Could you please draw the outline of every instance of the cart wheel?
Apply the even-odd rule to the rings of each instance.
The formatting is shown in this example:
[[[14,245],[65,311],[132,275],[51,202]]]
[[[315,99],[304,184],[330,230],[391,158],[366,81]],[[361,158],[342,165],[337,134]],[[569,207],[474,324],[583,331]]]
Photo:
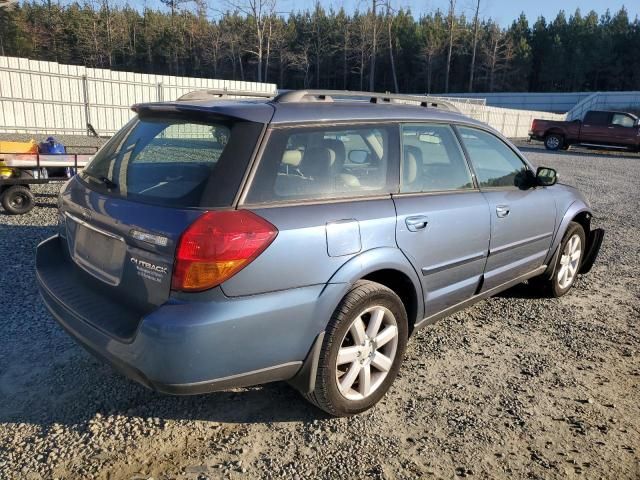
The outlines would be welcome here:
[[[4,191],[1,202],[6,212],[13,215],[18,215],[28,213],[35,205],[35,197],[28,187],[20,185],[14,185]]]

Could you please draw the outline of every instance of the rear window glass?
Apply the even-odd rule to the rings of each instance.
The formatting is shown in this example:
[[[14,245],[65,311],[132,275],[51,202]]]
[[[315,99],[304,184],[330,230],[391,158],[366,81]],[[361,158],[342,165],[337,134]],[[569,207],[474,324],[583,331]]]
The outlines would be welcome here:
[[[372,126],[278,129],[272,132],[247,197],[247,203],[262,203],[297,200],[315,200],[376,195],[390,192],[394,177],[392,172],[398,168],[396,131],[390,127],[376,125]]]
[[[155,204],[179,207],[217,207],[231,205],[240,184],[261,130],[260,124],[223,118],[208,121],[181,116],[143,117],[134,119],[111,139],[96,155],[94,159],[81,173],[81,178],[95,189],[126,198]]]
[[[403,124],[402,128],[403,170],[401,189],[402,193],[460,190],[473,188],[472,176],[454,133],[448,125],[410,124]]]
[[[600,125],[604,125],[608,124],[610,114],[608,112],[594,111],[590,111],[585,115],[584,122],[585,124]]]

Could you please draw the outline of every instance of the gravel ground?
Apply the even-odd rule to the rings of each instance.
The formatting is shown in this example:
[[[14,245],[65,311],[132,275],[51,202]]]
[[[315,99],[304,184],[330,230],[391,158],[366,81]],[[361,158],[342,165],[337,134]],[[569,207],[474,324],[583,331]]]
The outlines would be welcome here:
[[[56,186],[41,187],[38,208],[22,218],[0,215],[0,255],[3,260],[0,286],[0,479],[79,478],[117,479],[296,478],[583,478],[640,479],[640,286],[638,268],[640,257],[640,198],[636,181],[640,176],[640,157],[631,155],[610,156],[578,153],[550,153],[534,148],[525,152],[536,163],[557,167],[564,181],[582,188],[594,207],[598,223],[608,231],[598,262],[590,274],[579,279],[572,293],[558,300],[536,299],[522,285],[418,332],[410,343],[401,374],[384,400],[372,410],[355,418],[332,419],[312,407],[284,383],[184,398],[161,396],[127,380],[87,354],[64,333],[42,307],[34,282],[33,261],[35,245],[54,231]]]

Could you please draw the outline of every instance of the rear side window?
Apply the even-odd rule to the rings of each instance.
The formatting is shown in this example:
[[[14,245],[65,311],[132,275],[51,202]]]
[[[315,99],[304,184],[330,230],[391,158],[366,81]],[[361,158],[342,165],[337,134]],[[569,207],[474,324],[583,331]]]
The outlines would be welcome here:
[[[219,118],[215,120],[194,119],[183,116],[145,116],[135,119],[114,136],[98,153],[94,159],[81,173],[81,178],[94,189],[125,198],[154,204],[178,207],[218,207],[231,205],[238,189],[263,125],[226,118]]]
[[[480,187],[501,187],[518,186],[522,184],[528,168],[524,162],[518,157],[512,149],[496,136],[482,130],[465,127],[457,127],[474,168]]]
[[[594,111],[590,111],[585,115],[584,122],[585,124],[594,125],[607,125],[609,121],[610,114],[608,112]]]
[[[402,129],[402,175],[401,192],[421,192],[473,189],[473,180],[462,151],[453,131],[450,126],[431,124],[403,124]]]
[[[271,134],[247,197],[247,203],[262,203],[297,200],[315,200],[376,195],[390,192],[394,183],[392,169],[397,173],[397,129],[377,125],[369,126],[316,128],[291,128],[275,129]]]

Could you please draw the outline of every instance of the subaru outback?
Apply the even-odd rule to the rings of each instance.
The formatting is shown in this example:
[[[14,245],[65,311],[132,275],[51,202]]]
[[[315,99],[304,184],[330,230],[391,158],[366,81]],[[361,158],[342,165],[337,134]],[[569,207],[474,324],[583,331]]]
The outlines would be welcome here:
[[[209,92],[194,92],[175,102],[134,105],[135,117],[103,146],[88,166],[64,185],[59,197],[58,233],[37,246],[37,280],[44,304],[64,329],[89,351],[148,388],[171,394],[199,394],[232,387],[287,380],[317,406],[336,416],[363,412],[381,399],[397,375],[410,334],[434,321],[524,281],[555,298],[569,292],[578,275],[590,271],[605,233],[591,228],[592,212],[585,198],[573,187],[558,184],[554,169],[534,166],[507,140],[486,125],[456,113],[449,104],[423,97],[309,90],[285,92],[268,99],[221,99]]]

